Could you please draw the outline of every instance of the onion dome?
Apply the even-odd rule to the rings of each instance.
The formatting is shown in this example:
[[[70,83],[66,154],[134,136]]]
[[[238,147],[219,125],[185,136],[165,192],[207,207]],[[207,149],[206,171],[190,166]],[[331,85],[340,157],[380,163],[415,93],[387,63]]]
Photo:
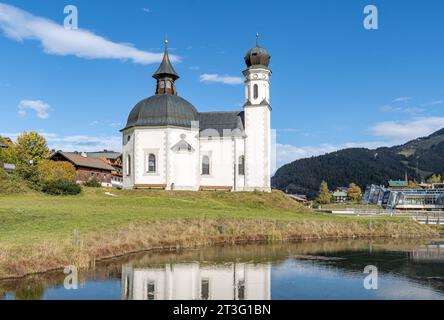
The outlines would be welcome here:
[[[270,63],[271,56],[266,52],[268,51],[264,48],[259,46],[258,41],[259,37],[259,34],[256,35],[257,38],[256,45],[257,46],[249,50],[245,56],[245,61],[248,68],[252,67],[253,66],[260,66],[268,68],[268,67]]]

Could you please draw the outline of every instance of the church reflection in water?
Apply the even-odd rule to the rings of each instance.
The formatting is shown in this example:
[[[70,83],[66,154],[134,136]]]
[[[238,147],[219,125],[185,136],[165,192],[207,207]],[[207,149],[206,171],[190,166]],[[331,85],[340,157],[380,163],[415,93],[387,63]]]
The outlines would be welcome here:
[[[204,265],[197,263],[180,263],[178,264],[167,264],[161,267],[145,268],[138,268],[131,265],[124,265],[122,269],[122,277],[121,294],[123,300],[269,300],[271,296],[271,264],[263,264],[234,263],[219,265]]]

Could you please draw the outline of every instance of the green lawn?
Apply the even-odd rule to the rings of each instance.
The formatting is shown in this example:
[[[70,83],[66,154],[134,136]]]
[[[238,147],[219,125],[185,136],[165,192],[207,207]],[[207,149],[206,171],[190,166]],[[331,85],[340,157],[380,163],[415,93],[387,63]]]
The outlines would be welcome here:
[[[113,230],[123,226],[146,222],[151,220],[205,218],[249,218],[283,220],[352,221],[363,221],[370,218],[341,217],[324,214],[312,213],[284,195],[280,192],[267,193],[227,193],[193,192],[137,191],[124,191],[101,189],[85,189],[80,196],[60,197],[48,196],[37,193],[30,193],[4,196],[0,196],[0,245],[23,245],[42,242],[46,240],[63,239],[71,238],[75,228],[82,234]],[[393,221],[397,218],[378,218]],[[105,192],[112,192],[115,196],[106,195]]]

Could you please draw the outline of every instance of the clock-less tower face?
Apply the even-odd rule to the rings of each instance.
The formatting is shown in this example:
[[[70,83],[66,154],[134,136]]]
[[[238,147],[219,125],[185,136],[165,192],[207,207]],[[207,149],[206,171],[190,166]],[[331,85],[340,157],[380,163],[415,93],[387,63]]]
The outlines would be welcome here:
[[[245,71],[244,73],[247,79],[246,84],[246,102],[255,105],[259,104],[265,101],[269,104],[269,75],[271,72],[270,70],[263,68],[254,69],[250,68]]]

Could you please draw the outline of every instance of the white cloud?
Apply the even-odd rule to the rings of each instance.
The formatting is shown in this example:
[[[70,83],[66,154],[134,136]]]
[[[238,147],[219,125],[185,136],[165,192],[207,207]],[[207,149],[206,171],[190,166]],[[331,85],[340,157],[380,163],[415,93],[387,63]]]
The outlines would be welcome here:
[[[381,111],[389,113],[403,113],[412,115],[424,112],[425,110],[424,108],[414,107],[397,107],[390,105],[386,105],[381,108]]]
[[[112,150],[120,152],[122,147],[122,140],[121,136],[87,136],[85,135],[71,136],[47,135],[43,134],[47,139],[49,148],[57,150],[70,151],[83,151],[88,152],[102,150]]]
[[[212,74],[203,74],[199,77],[201,82],[212,83],[219,83],[231,85],[238,85],[243,83],[243,79],[240,77],[235,77],[226,75]]]
[[[43,102],[44,101],[38,100],[21,100],[18,106],[18,111],[19,115],[24,116],[28,115],[27,114],[28,110],[32,110],[36,112],[37,113],[37,117],[41,119],[47,119],[49,116],[50,105]]]
[[[40,134],[46,138],[48,145],[49,149],[68,151],[83,151],[87,152],[105,150],[113,150],[117,152],[120,152],[122,148],[122,139],[120,135],[112,136],[96,136],[78,135],[62,136],[57,134],[51,133],[40,132]],[[17,133],[0,133],[1,136],[9,137],[15,140],[20,135]]]
[[[147,8],[142,8],[142,11],[146,13],[150,13],[153,11],[151,9]]]
[[[434,100],[436,101],[432,101],[427,103],[422,104],[421,107],[425,107],[439,105],[444,104],[444,100]]]
[[[413,99],[410,97],[400,97],[393,100],[391,104],[385,105],[379,109],[383,112],[398,113],[403,113],[413,115],[423,113],[427,111],[425,108],[431,106],[439,105],[444,104],[444,100],[436,100],[421,104],[417,106],[411,104],[407,106],[407,103],[399,103],[402,102],[407,102]]]
[[[308,158],[313,156],[317,156],[333,152],[344,149],[351,148],[362,148],[375,149],[379,147],[389,145],[385,142],[377,141],[370,142],[354,142],[338,144],[322,144],[315,146],[304,146],[300,147],[287,144],[276,144],[276,160],[278,168],[285,164],[299,159]]]
[[[0,3],[0,28],[6,36],[14,40],[21,42],[25,40],[35,40],[40,42],[45,53],[62,56],[73,55],[80,58],[93,59],[110,59],[131,60],[135,63],[144,64],[156,63],[162,60],[163,55],[139,50],[130,44],[113,42],[84,29],[72,30],[65,29],[62,25],[48,19],[33,15],[16,7]],[[180,60],[175,56],[170,56],[173,61]]]
[[[392,102],[401,102],[408,101],[412,100],[412,97],[405,96],[403,97],[399,97],[394,99]]]
[[[95,120],[90,123],[91,126],[109,126],[113,128],[122,128],[123,124],[120,122],[112,122],[107,120],[105,121],[104,121]]]
[[[438,130],[444,128],[444,117],[420,117],[422,118],[417,118],[410,121],[387,121],[378,123],[369,129],[374,135],[396,143],[402,143],[421,137],[429,135]]]

